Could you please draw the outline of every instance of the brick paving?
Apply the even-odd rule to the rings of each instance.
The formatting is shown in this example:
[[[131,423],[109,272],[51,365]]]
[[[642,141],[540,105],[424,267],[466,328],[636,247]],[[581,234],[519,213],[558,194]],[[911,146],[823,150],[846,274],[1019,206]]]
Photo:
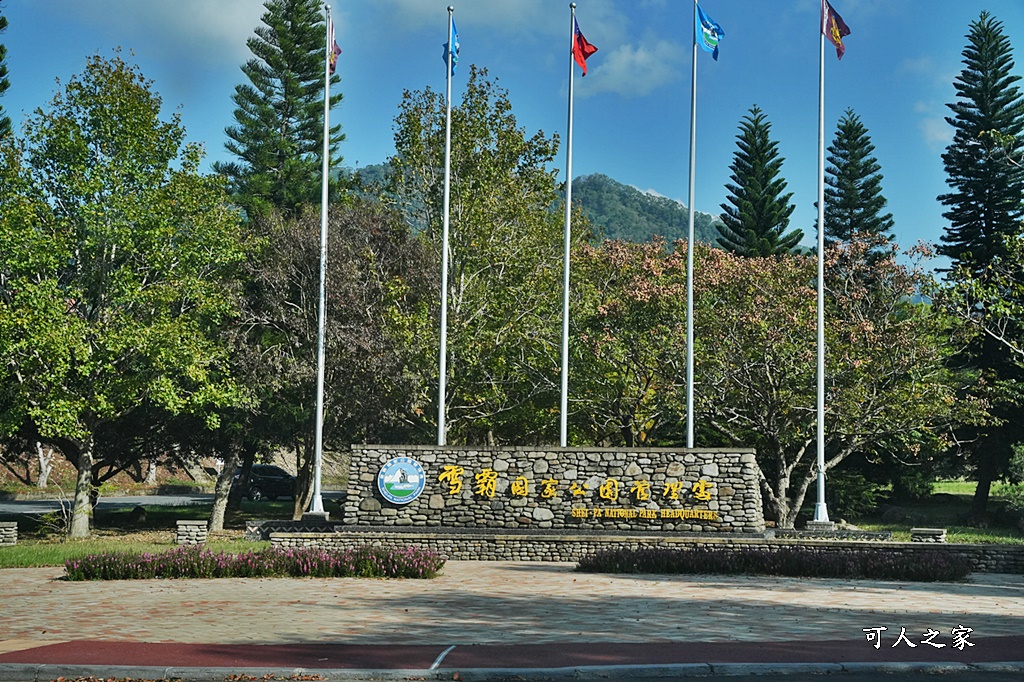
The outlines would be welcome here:
[[[487,645],[491,647],[560,645],[563,651],[573,646],[608,643],[643,645],[714,642],[725,657],[731,649],[738,660],[775,659],[770,649],[793,650],[801,643],[829,642],[829,656],[864,661],[888,652],[903,627],[915,644],[929,628],[941,632],[935,641],[947,643],[940,659],[1024,661],[1024,576],[979,573],[962,583],[914,583],[797,578],[581,574],[567,563],[449,561],[438,578],[430,580],[328,579],[252,579],[65,582],[60,568],[0,569],[0,664],[14,659],[26,663],[35,647],[78,642],[233,645],[317,645],[433,647]],[[954,649],[949,631],[959,626],[970,627],[974,648]],[[863,628],[886,627],[878,653],[867,641]],[[927,646],[901,647],[887,653],[896,654],[926,656]],[[992,651],[1012,644],[1014,651]]]

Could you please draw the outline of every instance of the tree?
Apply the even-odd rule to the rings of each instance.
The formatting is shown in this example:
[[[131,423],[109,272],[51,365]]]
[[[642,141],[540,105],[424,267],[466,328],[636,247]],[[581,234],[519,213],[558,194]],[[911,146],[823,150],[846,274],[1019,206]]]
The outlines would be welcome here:
[[[881,191],[882,177],[877,159],[873,155],[874,148],[866,128],[853,110],[848,109],[838,123],[835,139],[829,147],[825,180],[825,232],[827,241],[848,241],[856,234],[870,239],[878,237],[887,243],[893,240],[892,230],[894,223],[891,213],[882,214],[887,202]]]
[[[214,164],[214,169],[229,178],[233,197],[251,220],[273,208],[293,217],[298,215],[305,204],[318,203],[321,191],[324,109],[325,32],[321,1],[317,0],[267,0],[261,26],[246,43],[254,56],[241,68],[249,82],[238,85],[232,98],[237,107],[234,115],[237,125],[226,128],[226,149],[240,159],[235,162]],[[337,124],[331,127],[330,153],[336,165],[342,159],[334,156],[343,137]],[[342,95],[331,95],[331,108],[341,103]],[[341,82],[336,74],[330,83]]]
[[[462,102],[452,108],[448,369],[447,424],[454,442],[539,442],[556,434],[560,355],[562,251],[563,220],[556,208],[561,201],[556,170],[547,168],[557,152],[558,138],[539,131],[531,136],[517,124],[507,92],[488,79],[486,70],[471,66]],[[413,227],[423,232],[439,263],[443,214],[445,115],[444,96],[429,89],[405,93],[395,124],[396,155],[391,159],[392,191]],[[573,219],[575,244],[587,238],[588,225],[577,209]]]
[[[695,268],[697,301],[695,337],[702,342],[695,355],[698,423],[709,426],[700,437],[707,443],[716,433],[721,444],[756,446],[763,498],[769,516],[785,527],[793,526],[812,482],[816,480],[815,327],[814,257],[743,258],[717,250],[706,251]],[[865,256],[872,243],[857,240],[826,248],[826,471],[831,471],[848,456],[899,439],[910,451],[920,447],[921,438],[938,442],[955,420],[977,418],[978,402],[956,400],[957,380],[944,364],[952,350],[950,322],[935,308],[911,300],[929,281],[921,269],[901,267],[890,252],[872,264]]]
[[[8,71],[6,64],[6,46],[0,42],[0,98],[9,87],[10,83],[7,77]],[[3,138],[11,134],[11,122],[9,117],[5,114],[2,106],[0,106],[0,138]],[[0,36],[4,33],[8,25],[7,18],[0,14]]]
[[[420,415],[428,393],[429,362],[425,357],[432,334],[425,327],[433,297],[430,277],[437,278],[425,244],[412,236],[399,215],[378,203],[358,200],[334,207],[330,214],[326,284],[328,295],[325,334],[324,448],[337,451],[354,442],[414,442],[423,438]],[[253,253],[245,268],[246,289],[243,313],[232,334],[234,371],[257,390],[258,406],[254,413],[235,415],[243,425],[235,430],[250,458],[284,448],[294,453],[298,482],[293,513],[298,519],[309,505],[314,461],[320,250],[320,215],[308,210],[296,219],[273,214],[259,218],[253,226],[254,232],[265,235],[261,248]]]
[[[71,536],[88,536],[96,448],[106,427],[148,405],[176,414],[192,413],[214,423],[216,408],[244,402],[244,392],[227,374],[227,356],[218,334],[236,306],[231,277],[242,254],[238,215],[231,210],[221,180],[200,175],[201,146],[186,143],[178,115],[161,121],[161,101],[138,70],[117,56],[109,60],[97,56],[54,97],[48,112],[39,111],[28,121],[25,141],[0,145],[0,203],[6,207],[0,219],[0,354],[0,423],[5,434],[28,424],[40,441],[55,445],[78,468]]]
[[[1011,73],[1014,67],[1011,43],[1002,31],[1002,23],[985,11],[971,25],[967,37],[969,42],[963,53],[965,67],[954,83],[958,100],[947,105],[954,115],[945,119],[954,129],[954,138],[942,157],[952,192],[937,197],[948,209],[943,215],[951,223],[941,238],[940,254],[953,259],[954,266],[965,265],[977,270],[983,269],[1003,251],[1002,240],[1017,233],[1024,213],[1024,169],[1012,161],[1024,148],[1024,101],[1016,84],[1020,77]],[[986,150],[986,136],[995,130],[1009,143],[1006,156],[992,156]]]
[[[942,157],[952,191],[938,198],[948,209],[943,215],[950,223],[942,237],[939,253],[953,259],[953,271],[960,271],[958,278],[985,280],[993,267],[1007,262],[1007,246],[1019,232],[1024,212],[1024,170],[1016,160],[1024,149],[1024,101],[1016,84],[1020,77],[1012,74],[1014,66],[1011,43],[1003,32],[1002,24],[985,10],[971,23],[963,56],[964,67],[954,83],[958,99],[948,105],[953,115],[945,119],[954,129],[954,138]],[[995,422],[982,428],[965,430],[959,435],[967,444],[978,482],[972,508],[975,513],[985,512],[991,483],[1006,471],[1015,443],[1024,439],[1024,427],[1019,420],[1020,397],[1015,385],[1024,375],[1009,349],[990,334],[981,335],[957,361],[975,371],[979,380],[970,391],[991,401]],[[1006,153],[994,155],[987,152],[991,135],[997,136]],[[1018,328],[1005,328],[1008,335],[1020,335]],[[984,317],[989,313],[983,308],[975,312]],[[990,323],[981,321],[982,328]]]
[[[778,143],[770,140],[771,125],[756,104],[741,121],[734,161],[730,167],[732,183],[725,186],[729,193],[728,202],[721,205],[723,211],[718,244],[723,248],[743,256],[768,256],[789,253],[796,247],[803,235],[801,229],[786,232],[795,204],[788,204],[793,193],[785,193],[786,181],[778,176],[784,159],[778,155]]]
[[[573,405],[572,431],[584,441],[603,446],[645,447],[659,443],[672,443],[684,415],[685,363],[685,323],[686,315],[685,242],[679,241],[671,254],[661,240],[638,244],[622,241],[606,241],[597,246],[583,245],[573,254],[572,349],[571,381]]]

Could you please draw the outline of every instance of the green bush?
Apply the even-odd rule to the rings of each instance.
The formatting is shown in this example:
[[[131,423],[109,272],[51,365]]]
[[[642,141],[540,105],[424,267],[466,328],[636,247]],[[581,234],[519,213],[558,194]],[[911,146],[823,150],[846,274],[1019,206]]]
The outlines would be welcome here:
[[[676,574],[758,574],[797,577],[846,578],[921,581],[953,581],[965,579],[971,572],[970,562],[965,558],[938,551],[909,555],[899,554],[882,549],[866,549],[853,552],[824,552],[805,547],[785,547],[770,551],[749,549],[728,550],[699,548],[681,549],[652,548],[607,550],[582,558],[576,569],[582,572]]]
[[[113,552],[93,555],[65,561],[65,576],[70,581],[170,578],[312,577],[432,578],[443,568],[444,560],[434,552],[413,547],[391,550],[378,547],[364,546],[335,551],[307,548],[284,550],[272,549],[239,553],[213,552],[200,546],[186,546],[160,553]]]

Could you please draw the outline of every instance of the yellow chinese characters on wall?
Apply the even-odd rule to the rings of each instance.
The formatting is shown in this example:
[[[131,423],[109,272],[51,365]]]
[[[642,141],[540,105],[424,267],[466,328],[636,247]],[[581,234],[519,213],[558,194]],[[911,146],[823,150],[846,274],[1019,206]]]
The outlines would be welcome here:
[[[607,477],[596,489],[596,498],[613,504],[625,496],[641,503],[657,499],[676,502],[685,500],[688,496],[699,502],[710,502],[713,498],[714,483],[702,478],[692,483],[680,480],[670,480],[657,485],[647,479],[635,479],[627,486],[616,477]],[[561,480],[547,477],[535,483],[535,488],[531,489],[531,480],[522,474],[511,479],[508,490],[511,497],[524,498],[534,493],[543,499],[553,499],[558,497],[560,490],[564,490],[573,499],[588,498],[592,493],[590,482],[569,481],[565,486]],[[496,470],[487,467],[472,475],[474,484],[473,493],[480,498],[493,499],[497,493],[499,474]],[[467,475],[465,467],[457,465],[443,465],[437,479],[440,483],[445,484],[449,495],[458,495],[462,493],[464,479]],[[717,518],[717,514],[680,515],[673,512],[671,516],[659,513],[658,518]],[[654,518],[653,514],[639,513],[635,516],[627,516],[627,518]],[[574,515],[579,516],[583,513],[576,508]],[[588,516],[596,516],[596,508]]]

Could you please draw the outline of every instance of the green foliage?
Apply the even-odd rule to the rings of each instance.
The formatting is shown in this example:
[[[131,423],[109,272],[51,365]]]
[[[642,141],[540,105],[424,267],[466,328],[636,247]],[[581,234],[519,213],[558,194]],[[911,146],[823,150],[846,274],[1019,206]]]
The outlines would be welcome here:
[[[1015,84],[1021,77],[1013,74],[1014,64],[1010,39],[1004,34],[1002,23],[984,10],[971,25],[963,55],[964,68],[954,83],[958,100],[947,105],[954,116],[947,119],[954,128],[954,138],[942,157],[952,192],[940,196],[939,200],[949,208],[944,216],[951,223],[941,240],[940,254],[952,258],[955,266],[964,265],[974,272],[984,268],[1003,252],[1002,239],[1017,234],[1024,211],[1024,170],[1014,159],[1024,147],[1024,100]],[[986,136],[993,131],[998,133],[1007,153],[994,157],[986,152]]]
[[[770,517],[790,527],[815,476],[815,360],[816,294],[809,284],[814,281],[815,260],[807,257],[744,258],[712,249],[695,266],[697,301],[695,320],[698,423],[706,424],[728,443],[755,446],[763,476],[762,493]],[[921,270],[900,266],[891,253],[872,264],[864,257],[871,243],[856,241],[826,250],[826,401],[830,414],[825,426],[827,471],[851,454],[885,443],[920,448],[920,438],[940,444],[943,431],[958,420],[975,418],[979,407],[974,401],[957,401],[958,379],[943,364],[951,351],[951,322],[930,306],[911,302],[929,279]]]
[[[667,252],[662,241],[638,244],[621,241],[607,241],[597,246],[585,245],[578,249],[572,264],[574,282],[572,313],[574,330],[571,383],[574,403],[571,426],[577,440],[605,445],[647,446],[672,442],[684,407],[680,402],[685,385],[685,243],[673,253]]]
[[[893,240],[892,230],[894,223],[891,213],[881,214],[887,203],[881,192],[882,177],[877,159],[873,155],[874,148],[866,128],[853,110],[848,109],[838,123],[835,137],[828,149],[828,154],[825,181],[825,208],[824,213],[826,237],[830,240],[849,240],[855,233],[867,237],[880,237],[885,244]]]
[[[938,252],[954,260],[949,279],[951,287],[939,297],[944,305],[981,332],[955,360],[975,374],[965,391],[990,403],[991,420],[987,424],[958,430],[957,438],[967,444],[968,461],[979,484],[975,494],[974,512],[979,515],[985,511],[992,482],[1007,473],[1014,443],[1024,440],[1024,425],[1019,418],[1021,401],[1020,382],[1024,375],[1021,363],[1021,260],[1020,227],[1024,212],[1024,169],[1018,161],[1024,147],[1024,100],[1016,84],[1011,42],[1004,33],[1002,24],[985,10],[971,25],[963,55],[964,67],[954,84],[958,99],[948,105],[953,115],[946,120],[954,127],[954,136],[943,157],[951,192],[938,198],[948,208],[943,217],[950,221]],[[989,147],[991,138],[998,141],[1002,153],[992,154]]]
[[[237,162],[215,164],[214,169],[230,179],[232,195],[251,220],[272,209],[297,217],[304,205],[317,203],[321,191],[324,115],[325,30],[322,3],[317,0],[267,0],[261,26],[246,43],[254,56],[241,69],[249,82],[238,85],[232,98],[237,107],[234,114],[236,125],[226,128],[226,149],[238,158]],[[332,166],[342,161],[335,154],[343,137],[339,124],[330,129]],[[331,95],[331,108],[341,103],[342,95]],[[330,83],[340,82],[339,76],[333,75]]]
[[[840,467],[829,473],[826,486],[829,511],[831,517],[848,519],[859,517],[875,510],[883,494],[881,486],[868,480],[863,474],[857,471],[851,471],[843,467]]]
[[[770,551],[753,549],[673,549],[651,548],[612,550],[596,553],[580,560],[576,569],[581,572],[675,574],[753,574],[801,577],[883,580],[901,580],[924,582],[965,580],[971,573],[971,565],[969,559],[937,551],[919,555],[905,555],[884,549],[864,548],[855,552],[831,553],[804,547],[778,547]]]
[[[554,437],[552,407],[557,404],[561,307],[557,293],[561,288],[563,219],[550,208],[560,203],[556,170],[548,168],[557,153],[558,140],[539,131],[530,137],[517,123],[507,93],[487,78],[487,72],[472,65],[462,101],[452,107],[448,337],[447,422],[452,442],[532,443]],[[396,156],[390,160],[392,175],[391,195],[396,197],[409,223],[422,231],[439,263],[442,239],[445,150],[445,104],[443,96],[429,89],[405,93],[395,125]],[[588,224],[577,211],[573,220],[576,245],[587,239]]]
[[[728,202],[721,205],[723,212],[718,244],[723,248],[743,256],[769,256],[792,253],[803,236],[801,229],[786,232],[795,204],[789,204],[792,193],[785,193],[786,183],[779,175],[784,159],[778,155],[778,143],[770,139],[771,125],[762,111],[755,105],[741,121],[733,163],[730,167],[732,184],[726,184]]]
[[[573,200],[580,205],[582,211],[597,231],[596,237],[642,243],[652,241],[657,236],[663,238],[668,245],[687,238],[689,217],[687,208],[677,201],[664,197],[645,193],[600,174],[578,177],[573,182]],[[718,226],[721,220],[710,214],[696,211],[694,215],[694,228],[695,240],[711,244],[715,243],[719,235]]]
[[[201,147],[185,143],[178,115],[167,121],[160,120],[161,101],[138,70],[116,56],[110,61],[97,56],[56,95],[48,112],[38,111],[27,123],[25,141],[0,146],[0,201],[6,208],[0,219],[0,274],[0,351],[4,398],[0,403],[0,425],[7,434],[28,424],[38,440],[55,444],[79,470],[73,534],[84,535],[94,445],[98,430],[148,405],[171,414],[191,413],[214,425],[219,406],[243,404],[245,392],[227,374],[227,353],[218,335],[236,308],[231,279],[243,252],[236,215],[229,209],[221,181],[200,175]]]
[[[334,551],[306,548],[285,550],[273,549],[236,553],[214,552],[199,546],[184,546],[157,554],[125,552],[91,555],[65,562],[65,578],[72,581],[93,580],[296,577],[432,578],[443,568],[444,560],[434,552],[413,547],[391,550],[378,547],[364,546]]]

